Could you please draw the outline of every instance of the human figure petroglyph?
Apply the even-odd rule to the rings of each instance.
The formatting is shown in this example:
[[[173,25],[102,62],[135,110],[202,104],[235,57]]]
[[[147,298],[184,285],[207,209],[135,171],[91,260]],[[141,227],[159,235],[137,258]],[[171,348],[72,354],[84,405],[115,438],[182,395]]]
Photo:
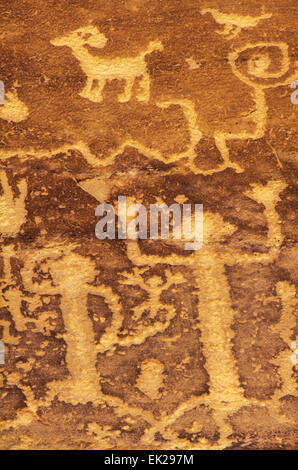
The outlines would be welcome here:
[[[153,275],[146,280],[141,276],[149,270],[134,267],[133,272],[122,272],[119,283],[123,285],[140,286],[148,295],[148,300],[132,308],[134,324],[133,331],[129,331],[125,336],[121,331],[121,338],[119,334],[123,324],[124,316],[120,311],[114,312],[111,326],[106,329],[97,346],[97,350],[101,353],[108,351],[110,352],[114,350],[116,346],[127,347],[134,345],[142,344],[148,338],[165,331],[169,326],[171,321],[176,315],[176,311],[175,306],[167,304],[161,301],[161,297],[162,293],[175,284],[179,285],[186,281],[184,277],[181,273],[172,274],[168,269],[165,273],[166,281],[163,280],[161,276]],[[165,318],[162,320],[158,318],[159,313],[165,314]],[[143,318],[143,317],[147,310],[150,316]],[[155,321],[147,324],[148,319]]]
[[[74,55],[79,61],[82,69],[87,77],[87,83],[80,95],[81,96],[95,102],[101,102],[103,98],[102,93],[106,82],[110,80],[125,80],[125,88],[123,93],[118,96],[118,100],[123,103],[131,100],[132,89],[137,78],[141,79],[140,84],[141,90],[136,96],[138,100],[148,102],[150,95],[150,78],[147,70],[146,55],[150,54],[155,51],[163,51],[163,44],[159,41],[151,41],[145,50],[141,52],[138,56],[122,58],[118,57],[113,59],[107,58],[102,58],[92,55],[85,46],[89,45],[96,48],[101,48],[105,47],[107,40],[106,36],[99,32],[97,28],[93,26],[86,26],[78,29],[65,36],[54,39],[50,42],[56,46],[67,46],[71,48]]]
[[[200,288],[200,326],[205,353],[215,351],[213,363],[209,354],[206,364],[211,380],[210,395],[191,399],[177,408],[173,414],[156,419],[145,415],[152,427],[145,432],[143,439],[144,443],[152,442],[155,433],[159,431],[167,438],[173,438],[170,427],[181,414],[199,404],[206,403],[214,409],[221,408],[226,416],[245,404],[253,404],[255,400],[247,400],[243,397],[235,368],[235,361],[230,350],[232,335],[229,325],[233,317],[229,289],[224,270],[224,264],[255,262],[270,262],[275,259],[283,239],[280,228],[278,215],[275,209],[280,193],[285,187],[283,182],[271,181],[264,186],[258,184],[252,185],[247,195],[260,204],[264,204],[266,217],[269,222],[267,253],[239,256],[226,245],[220,246],[228,236],[234,232],[235,228],[232,224],[226,224],[218,214],[207,213],[205,224],[205,244],[209,242],[208,250],[200,260],[199,257],[202,252],[197,253],[198,257],[181,257],[173,255],[166,257],[143,256],[136,250],[134,242],[128,244],[128,254],[135,267],[140,270],[134,274],[137,278],[150,267],[158,263],[174,265],[187,265],[194,273],[197,286],[205,285],[208,273],[213,280],[217,277],[218,287],[215,292],[213,287],[205,293]],[[38,294],[48,293],[50,295],[62,294],[62,278],[71,280],[70,274],[74,272],[74,267],[79,265],[84,273],[88,271],[90,278],[80,279],[88,291],[97,295],[103,295],[104,286],[93,290],[92,279],[93,275],[89,265],[81,264],[82,258],[78,255],[75,262],[61,247],[56,252],[54,247],[32,257],[32,253],[25,253],[22,276],[26,290]],[[62,400],[73,403],[84,402],[84,397],[76,395],[75,381],[64,380],[59,383],[50,384],[47,399],[52,400],[56,395]],[[24,392],[30,401],[31,417],[29,417],[28,410],[19,414],[19,423],[24,424],[24,420],[33,420],[33,412],[41,404],[31,396],[29,388],[24,387]],[[223,418],[214,411],[214,415],[221,428],[222,437],[218,446],[229,445],[228,437],[230,430]],[[222,390],[224,381],[213,381],[212,365],[218,374],[218,360],[231,388],[229,393]],[[161,287],[160,279],[153,276],[144,286],[149,294],[155,283]],[[44,280],[39,284],[32,279],[39,273],[49,273],[52,279]],[[278,288],[279,295],[292,297],[292,290],[283,285]],[[74,311],[73,302],[67,300],[61,304],[63,314],[69,310]],[[108,302],[114,318],[119,312],[117,295],[114,306]],[[106,345],[104,350],[112,352],[115,345],[122,344],[117,341]],[[222,329],[226,333],[216,337],[216,331],[210,335],[214,326]],[[134,313],[140,318],[142,308],[146,308],[146,302],[137,307]],[[98,393],[102,400],[113,404],[111,397],[101,394],[99,389]],[[129,286],[133,279],[124,272],[124,284]],[[219,311],[218,320],[208,320],[211,312]],[[228,375],[226,370],[229,360],[233,361],[232,372]],[[81,289],[78,293],[81,299],[81,314],[85,296]],[[26,326],[16,321],[16,329],[22,331]],[[235,398],[233,403],[231,399],[226,403],[221,402],[226,396]],[[120,405],[116,401],[120,414],[127,413]],[[210,297],[215,304],[211,311]],[[219,389],[222,394],[219,401],[218,397]],[[71,256],[74,247],[68,250]],[[106,296],[111,298],[111,290]],[[69,347],[67,333],[65,338]],[[121,328],[122,322],[115,329]],[[178,283],[173,278],[172,283]],[[92,384],[94,390],[97,385]],[[151,313],[155,315],[154,308]],[[101,400],[97,398],[96,404]],[[137,344],[133,339],[132,344]],[[62,267],[65,261],[66,267]],[[17,419],[13,425],[17,425]]]
[[[154,318],[157,316],[162,304],[160,304],[160,297],[163,291],[169,288],[173,284],[185,282],[184,278],[181,274],[177,276],[172,275],[168,269],[165,273],[167,280],[165,283],[160,275],[154,275],[146,279],[142,276],[146,271],[146,269],[141,269],[135,266],[132,273],[126,272],[120,273],[124,278],[119,282],[123,285],[132,285],[139,286],[149,294],[148,300],[133,308],[133,320],[137,321],[141,318],[144,311],[148,309],[150,318]]]
[[[194,162],[195,154],[190,156],[188,165],[194,173],[211,174],[224,170],[227,168],[232,168],[238,173],[244,171],[237,163],[230,160],[229,149],[227,143],[232,140],[260,139],[265,136],[267,122],[268,108],[266,101],[265,90],[290,84],[297,73],[297,63],[291,62],[288,50],[288,45],[283,42],[259,42],[254,44],[250,43],[238,48],[232,50],[228,56],[229,63],[234,75],[247,85],[253,89],[254,96],[255,108],[247,113],[247,123],[253,125],[252,129],[236,132],[232,129],[228,132],[215,131],[213,136],[217,147],[224,162],[216,168],[203,172],[197,168]],[[273,53],[277,54],[280,59],[278,66],[273,62]],[[245,60],[241,61],[242,56]]]
[[[255,108],[248,113],[248,122],[254,123],[254,130],[244,130],[241,132],[234,132],[233,129],[229,132],[216,132],[214,135],[216,145],[220,152],[223,159],[223,164],[218,168],[219,172],[228,167],[234,167],[237,173],[243,171],[239,165],[235,164],[231,164],[227,142],[231,140],[242,140],[251,139],[255,140],[264,137],[266,130],[268,110],[268,106],[266,100],[265,90],[268,89],[286,85],[292,82],[293,78],[297,73],[296,71],[297,63],[291,64],[289,56],[287,44],[282,42],[260,42],[253,44],[248,44],[229,53],[228,60],[234,74],[245,84],[253,88],[254,94]],[[276,71],[270,71],[270,66],[273,64],[269,53],[272,49],[279,54],[281,58],[280,65]],[[248,59],[243,62],[247,67],[246,71],[243,67],[241,60],[242,55],[247,55]],[[194,162],[190,162],[191,169],[195,172]],[[238,60],[240,65],[238,67]]]
[[[260,21],[272,18],[272,13],[263,14],[255,17],[251,16],[241,16],[236,14],[232,14],[224,13],[217,9],[208,8],[200,11],[203,16],[209,12],[217,23],[224,26],[224,29],[216,31],[218,34],[223,35],[226,39],[230,40],[238,36],[242,29],[256,27]]]
[[[280,199],[280,194],[287,186],[281,181],[270,181],[264,186],[257,184],[251,185],[251,190],[247,191],[246,195],[265,207],[264,214],[268,222],[267,253],[236,253],[234,247],[230,250],[228,245],[222,243],[237,230],[235,226],[225,222],[219,214],[208,212],[204,214],[204,243],[201,249],[188,257],[176,255],[161,256],[157,255],[142,255],[137,243],[131,241],[127,243],[127,251],[129,259],[137,266],[153,266],[159,263],[178,266],[179,265],[189,266],[193,272],[196,286],[199,290],[199,315],[201,335],[203,350],[206,360],[206,368],[210,376],[209,393],[206,398],[200,398],[198,402],[210,404],[214,410],[214,415],[221,427],[224,439],[226,439],[230,431],[222,415],[222,410],[227,415],[241,405],[250,403],[243,395],[232,350],[233,332],[231,328],[234,316],[229,291],[229,286],[225,272],[225,265],[256,263],[270,263],[276,258],[283,240],[276,205]],[[147,443],[154,435],[156,428],[152,428],[143,436]],[[194,406],[195,400],[190,400],[190,406]],[[220,363],[222,374],[218,373]]]
[[[73,403],[101,402],[99,377],[96,368],[97,353],[94,344],[94,334],[91,322],[88,316],[87,305],[88,294],[103,296],[107,304],[116,316],[120,307],[118,299],[109,286],[102,285],[99,287],[92,285],[97,272],[90,260],[73,252],[75,246],[62,247],[54,246],[35,251],[31,251],[23,256],[24,266],[21,271],[24,288],[28,292],[39,295],[61,295],[60,306],[66,331],[64,337],[67,346],[66,357],[67,366],[70,374],[70,378],[60,382],[54,382],[49,386],[50,390],[48,394],[52,399],[56,395],[62,400]],[[10,303],[15,305],[13,315],[16,326],[21,332],[27,323],[19,311],[16,302],[27,297],[23,294],[10,294]],[[41,282],[35,280],[36,275],[44,276]],[[16,295],[13,303],[11,295]]]

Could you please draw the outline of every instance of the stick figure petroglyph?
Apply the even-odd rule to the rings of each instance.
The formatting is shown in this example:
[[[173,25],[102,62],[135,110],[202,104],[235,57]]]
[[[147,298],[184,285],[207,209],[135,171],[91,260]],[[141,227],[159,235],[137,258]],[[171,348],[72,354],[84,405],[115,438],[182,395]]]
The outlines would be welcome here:
[[[121,331],[121,338],[119,335],[124,319],[123,315],[120,311],[114,313],[111,326],[107,328],[98,345],[97,350],[102,353],[115,350],[115,346],[127,347],[143,343],[148,338],[165,331],[176,314],[175,306],[167,304],[161,301],[161,294],[174,284],[178,285],[186,281],[181,273],[172,274],[168,269],[165,273],[166,281],[163,280],[161,276],[154,275],[145,280],[141,275],[150,271],[146,268],[139,268],[135,266],[132,273],[126,272],[121,273],[120,285],[140,286],[148,295],[148,300],[133,308],[133,314],[132,318],[134,322],[133,330],[124,335]],[[148,317],[142,318],[146,311],[150,312]],[[166,318],[160,319],[159,314],[163,315]]]
[[[145,50],[141,52],[138,56],[122,58],[118,57],[113,59],[96,57],[92,55],[85,46],[89,45],[96,48],[103,48],[107,42],[106,36],[99,32],[97,28],[93,26],[86,26],[78,29],[65,36],[52,40],[51,43],[56,46],[67,46],[71,48],[75,57],[79,60],[82,69],[87,76],[87,83],[80,95],[81,96],[95,102],[101,102],[103,98],[102,93],[105,85],[108,80],[125,80],[125,89],[123,93],[118,96],[118,100],[123,103],[130,100],[134,83],[137,78],[141,78],[140,86],[143,90],[136,95],[138,100],[148,102],[150,94],[150,79],[147,70],[147,65],[145,59],[146,55],[150,54],[155,51],[163,51],[163,44],[159,41],[151,41]]]
[[[218,132],[214,135],[216,144],[221,154],[226,165],[230,166],[229,151],[227,145],[227,141],[237,139],[242,140],[251,139],[255,140],[264,137],[266,130],[268,107],[266,101],[265,90],[290,84],[296,74],[297,63],[291,64],[289,56],[287,43],[281,42],[259,42],[254,44],[248,44],[229,53],[228,59],[233,72],[242,82],[253,88],[254,93],[255,109],[250,112],[248,120],[254,123],[254,130],[250,131],[234,132],[232,129],[229,133]],[[271,70],[272,62],[272,51],[280,57],[280,63],[278,67],[274,66],[274,71]],[[244,171],[238,166],[238,171]]]

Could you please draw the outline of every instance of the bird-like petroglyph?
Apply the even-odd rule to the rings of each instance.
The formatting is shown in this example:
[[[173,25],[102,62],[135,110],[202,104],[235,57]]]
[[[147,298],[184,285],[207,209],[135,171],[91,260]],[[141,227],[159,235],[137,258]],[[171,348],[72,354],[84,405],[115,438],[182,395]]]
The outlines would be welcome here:
[[[223,35],[226,39],[230,40],[238,36],[242,29],[256,27],[260,21],[272,18],[272,13],[263,14],[259,16],[255,17],[249,16],[242,16],[235,14],[230,14],[224,13],[216,9],[211,9],[207,8],[200,11],[203,16],[209,12],[217,23],[224,26],[224,29],[216,31],[219,34]]]

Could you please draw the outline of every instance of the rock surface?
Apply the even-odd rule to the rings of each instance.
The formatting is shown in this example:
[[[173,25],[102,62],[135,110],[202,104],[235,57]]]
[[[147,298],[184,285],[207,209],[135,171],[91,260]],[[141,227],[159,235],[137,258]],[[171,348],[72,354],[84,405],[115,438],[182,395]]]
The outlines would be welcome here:
[[[0,303],[0,338],[5,347],[0,367],[0,449],[294,449],[297,418],[296,312],[297,258],[295,211],[297,204],[297,111],[292,84],[298,77],[297,0],[288,0],[283,7],[275,1],[239,0],[89,0],[56,2],[37,0],[0,0],[1,50],[0,79],[5,85],[5,101],[0,106],[0,235],[1,239],[0,270],[2,293]],[[152,204],[195,203],[204,205],[204,245],[199,251],[185,251],[181,242],[170,240],[100,240],[95,237],[95,208],[101,203],[117,204],[118,196],[126,196],[130,203]]]

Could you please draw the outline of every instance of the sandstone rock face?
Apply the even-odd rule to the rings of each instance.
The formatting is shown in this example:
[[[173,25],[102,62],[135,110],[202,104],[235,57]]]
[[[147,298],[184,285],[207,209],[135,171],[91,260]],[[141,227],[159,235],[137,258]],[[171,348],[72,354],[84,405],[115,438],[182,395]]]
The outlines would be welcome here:
[[[0,88],[6,94],[0,105],[0,283],[0,449],[294,449],[297,418],[297,302],[297,255],[295,215],[297,204],[297,95],[295,82],[298,78],[297,35],[297,0],[287,0],[286,8],[275,1],[239,0],[89,0],[56,2],[0,0],[1,47]],[[179,203],[204,204],[204,243],[200,250],[186,251],[178,240],[99,240],[95,235],[96,207],[103,202],[115,206],[120,195],[132,204]]]

